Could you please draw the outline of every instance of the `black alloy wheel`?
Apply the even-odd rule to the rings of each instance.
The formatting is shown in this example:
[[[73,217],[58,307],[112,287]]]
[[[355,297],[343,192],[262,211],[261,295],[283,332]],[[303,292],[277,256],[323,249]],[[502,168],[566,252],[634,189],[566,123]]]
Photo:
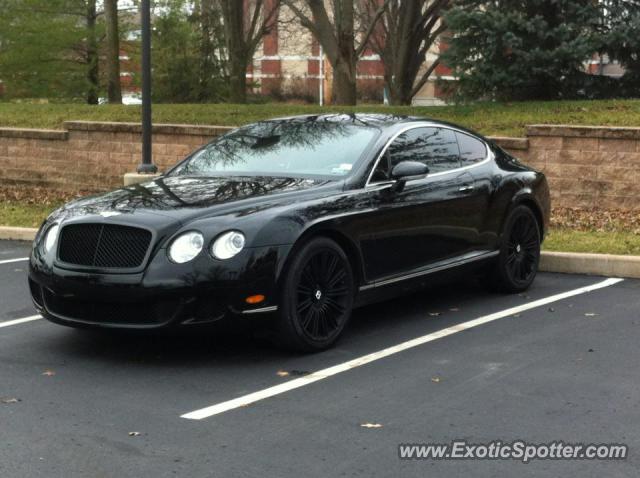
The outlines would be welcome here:
[[[279,339],[289,348],[302,351],[317,351],[325,349],[333,344],[344,328],[351,314],[354,294],[354,283],[351,265],[343,250],[333,241],[327,238],[321,237],[312,240],[303,246],[295,255],[286,273],[279,320]]]
[[[500,253],[493,275],[493,285],[498,289],[505,292],[520,292],[525,290],[531,285],[537,273],[540,256],[540,228],[536,217],[529,207],[523,206],[518,206],[509,214],[505,226]]]

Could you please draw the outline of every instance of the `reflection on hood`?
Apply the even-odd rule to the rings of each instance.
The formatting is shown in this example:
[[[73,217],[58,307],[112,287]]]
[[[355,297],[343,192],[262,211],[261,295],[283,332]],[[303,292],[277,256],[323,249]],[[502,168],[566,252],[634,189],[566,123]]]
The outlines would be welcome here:
[[[122,213],[129,213],[139,209],[147,209],[160,211],[187,208],[203,208],[234,201],[273,194],[304,190],[328,182],[324,180],[273,177],[223,177],[205,178],[177,176],[175,177],[159,178],[150,182],[130,186],[97,196],[76,200],[66,205],[63,209],[67,215],[106,214],[110,211]]]

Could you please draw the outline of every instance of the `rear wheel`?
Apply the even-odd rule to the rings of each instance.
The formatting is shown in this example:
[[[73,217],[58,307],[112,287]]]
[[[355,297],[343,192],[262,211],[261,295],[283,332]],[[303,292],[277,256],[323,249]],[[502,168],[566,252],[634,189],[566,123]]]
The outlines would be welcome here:
[[[538,222],[535,215],[531,209],[525,206],[516,206],[511,212],[506,220],[499,257],[491,273],[492,284],[495,289],[505,292],[520,292],[526,290],[532,283],[537,273],[540,256],[540,231]]]
[[[293,258],[287,270],[283,283],[278,324],[278,337],[283,345],[291,349],[308,352],[324,350],[332,345],[337,339],[349,320],[353,304],[354,284],[352,269],[345,253],[335,242],[327,238],[316,238],[303,245]]]

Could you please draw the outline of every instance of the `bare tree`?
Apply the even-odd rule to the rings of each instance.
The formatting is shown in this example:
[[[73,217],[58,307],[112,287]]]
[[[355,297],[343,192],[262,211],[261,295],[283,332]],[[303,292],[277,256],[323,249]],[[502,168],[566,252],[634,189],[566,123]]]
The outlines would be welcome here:
[[[104,0],[104,5],[106,28],[106,59],[107,81],[107,93],[109,103],[113,103],[122,104],[122,99],[120,76],[120,65],[119,56],[120,48],[118,22],[118,0]]]
[[[450,6],[453,0],[392,0],[383,14],[382,19],[371,38],[372,49],[381,56],[384,66],[385,84],[388,90],[391,104],[410,104],[412,99],[425,84],[440,62],[439,57],[421,72],[427,53],[437,41],[446,28],[442,15]],[[366,16],[373,19],[377,13],[379,0],[367,0]]]
[[[275,26],[280,0],[219,0],[223,19],[227,47],[228,63],[228,69],[230,80],[230,94],[229,98],[232,103],[246,103],[246,71],[261,40]]]
[[[324,0],[282,0],[295,14],[299,19],[302,25],[310,31],[322,46],[327,57],[333,69],[333,103],[343,105],[354,105],[356,101],[356,93],[357,61],[367,47],[369,40],[375,29],[377,23],[383,14],[390,0],[378,1],[375,10],[371,16],[363,17],[368,20],[366,24],[356,25],[356,3],[361,3],[354,0],[330,0],[330,11],[328,11]],[[361,31],[359,42],[356,45],[356,27]]]

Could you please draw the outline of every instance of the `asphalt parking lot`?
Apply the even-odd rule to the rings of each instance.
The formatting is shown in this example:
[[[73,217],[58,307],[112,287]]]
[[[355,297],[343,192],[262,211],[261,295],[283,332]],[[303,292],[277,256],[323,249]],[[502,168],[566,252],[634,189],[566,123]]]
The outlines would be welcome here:
[[[605,278],[541,273],[528,293],[517,295],[490,294],[474,283],[439,287],[356,311],[345,337],[330,351],[313,355],[292,355],[276,349],[243,328],[183,332],[177,335],[105,333],[72,330],[33,317],[26,281],[28,244],[0,241],[0,477],[16,477],[331,476],[638,476],[640,424],[640,281],[603,282]],[[627,443],[630,457],[622,461],[495,461],[399,460],[399,443],[448,443],[456,438],[475,443],[522,439],[529,442]]]

